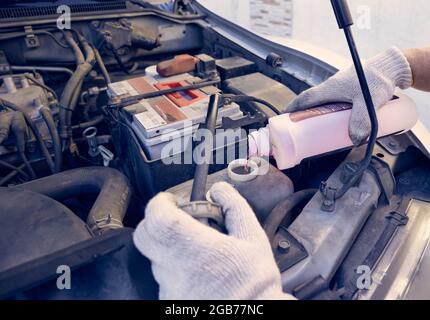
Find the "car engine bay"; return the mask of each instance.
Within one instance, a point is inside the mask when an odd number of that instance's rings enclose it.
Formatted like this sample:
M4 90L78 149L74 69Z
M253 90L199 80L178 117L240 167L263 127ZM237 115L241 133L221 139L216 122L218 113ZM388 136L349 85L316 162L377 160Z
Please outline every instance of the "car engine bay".
M419 240L415 229L428 225L430 221L424 214L430 205L430 163L426 149L410 131L380 138L375 145L370 166L340 199L330 199L330 193L345 181L349 166L366 156L366 146L351 147L305 159L291 169L279 170L273 158L259 159L258 168L266 167L266 173L249 180L236 180L227 167L236 159L248 159L248 134L266 126L271 117L283 113L290 102L299 94L315 84L303 74L321 74L321 80L333 74L308 57L292 50L290 59L270 47L264 56L232 40L220 30L220 22L183 8L181 13L172 14L150 7L143 8L132 1L116 1L85 7L72 8L77 13L71 29L59 30L48 9L26 13L25 9L0 7L0 215L4 221L0 227L0 297L19 299L157 299L157 288L149 263L132 245L131 235L136 225L143 219L146 203L159 192L168 191L187 201L192 192L196 168L193 154L198 147L193 135L205 119L212 94L220 95L223 104L215 120L217 129L229 130L229 136L217 135L210 156L209 174L201 187L203 191L218 181L228 181L247 199L268 236L281 274L284 290L302 299L375 299L385 297L395 287L396 277L389 278L391 268L382 269L384 262L406 273L409 280L414 280L415 266L403 269L401 252L416 252L409 259L419 262L430 237L426 231ZM56 269L60 265L69 265L74 271L75 290L69 292L55 290ZM366 289L357 287L358 266L367 266L378 274L384 273L384 281L376 281ZM303 73L288 72L288 66L304 59L311 62L303 67ZM408 288L397 288L399 297L404 295Z

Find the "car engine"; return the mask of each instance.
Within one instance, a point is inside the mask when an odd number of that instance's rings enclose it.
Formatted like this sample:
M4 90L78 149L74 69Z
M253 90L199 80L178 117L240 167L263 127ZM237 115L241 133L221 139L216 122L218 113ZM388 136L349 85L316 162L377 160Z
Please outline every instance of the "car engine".
M233 30L231 25L223 26L220 17L212 17L182 8L180 12L168 13L150 6L142 6L132 1L107 1L88 6L71 6L74 18L70 29L59 29L51 5L30 8L0 7L0 215L4 222L0 227L0 297L30 299L92 298L99 299L157 299L157 286L147 260L136 251L131 240L133 229L144 217L145 205L159 192L168 190L188 202L199 167L195 157L202 139L196 139L195 132L205 123L211 95L220 95L223 104L215 121L216 128L225 130L216 134L210 152L211 161L200 189L206 190L217 181L229 181L248 200L267 234L282 275L284 290L304 299L352 299L384 297L388 291L376 282L364 291L356 286L358 266L365 265L376 271L382 258L393 263L401 258L390 249L394 245L404 251L412 250L406 241L400 246L398 237L413 237L413 232L405 234L402 230L430 223L422 214L429 206L429 164L427 151L410 131L379 139L373 151L371 166L343 197L327 204L330 189L323 186L340 186L348 171L348 165L364 157L367 147L348 148L306 159L294 167L279 171L273 158L258 159L258 170L266 169L264 176L238 179L230 173L231 163L248 157L248 134L266 126L270 118L282 113L298 94L332 75L336 70L314 58L294 50L282 49L242 30ZM69 292L56 290L56 271L59 265L71 266L77 289ZM413 248L419 256L426 243L417 241ZM236 39L240 36L247 39L248 46ZM324 203L333 208L321 210Z

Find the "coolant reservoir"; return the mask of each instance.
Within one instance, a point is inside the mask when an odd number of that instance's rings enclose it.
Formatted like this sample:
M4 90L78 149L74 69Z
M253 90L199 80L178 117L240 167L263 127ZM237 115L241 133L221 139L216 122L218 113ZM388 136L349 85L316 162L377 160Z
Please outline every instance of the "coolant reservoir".
M318 107L303 111L276 116L271 118L267 127L254 132L249 135L249 156L272 156L276 159L277 165L280 170L291 168L297 165L304 159L342 149L351 147L353 144L349 136L349 122L352 104L337 103ZM392 100L378 110L377 115L379 123L378 138L410 130L418 121L418 114L416 106L412 99L400 93L396 98Z
M217 182L224 181L233 185L248 202L256 214L260 222L263 222L267 216L278 203L293 193L294 189L292 181L286 175L263 159L254 158L249 160L243 159L236 160L230 163L227 169L222 170L208 176L206 190L209 190L212 185ZM192 186L192 180L190 180L166 191L174 194L185 203L189 202Z

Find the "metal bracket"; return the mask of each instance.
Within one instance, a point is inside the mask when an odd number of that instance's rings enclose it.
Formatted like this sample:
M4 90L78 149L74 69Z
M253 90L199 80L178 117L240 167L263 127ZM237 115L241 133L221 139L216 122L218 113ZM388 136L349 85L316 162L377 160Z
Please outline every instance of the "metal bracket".
M391 212L390 212L386 218L391 221L394 221L395 225L399 226L403 226L407 224L409 220L409 218L406 214L395 211Z
M327 182L323 181L325 182L321 182L320 189L320 191L324 198L323 202L320 209L326 212L332 212L335 210L336 198L337 188L330 186L327 185Z
M189 214L194 218L199 220L206 219L211 219L216 222L220 226L224 226L224 217L220 206L211 202L207 201L193 201L178 207L183 210Z
M36 48L40 46L40 43L38 37L35 35L33 30L31 26L25 26L24 29L26 35L25 39L27 47L30 48Z

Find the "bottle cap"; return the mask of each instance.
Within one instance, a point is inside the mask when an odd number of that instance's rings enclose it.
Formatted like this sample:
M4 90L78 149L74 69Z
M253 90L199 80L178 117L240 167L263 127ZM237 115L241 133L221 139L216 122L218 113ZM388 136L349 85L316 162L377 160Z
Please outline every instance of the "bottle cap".
M235 182L245 182L250 181L256 178L258 174L259 170L258 164L251 160L245 159L238 159L231 162L227 168L227 172L230 179Z
M269 157L271 154L271 147L269 135L269 130L267 127L253 132L248 135L248 153L249 158L254 157Z

